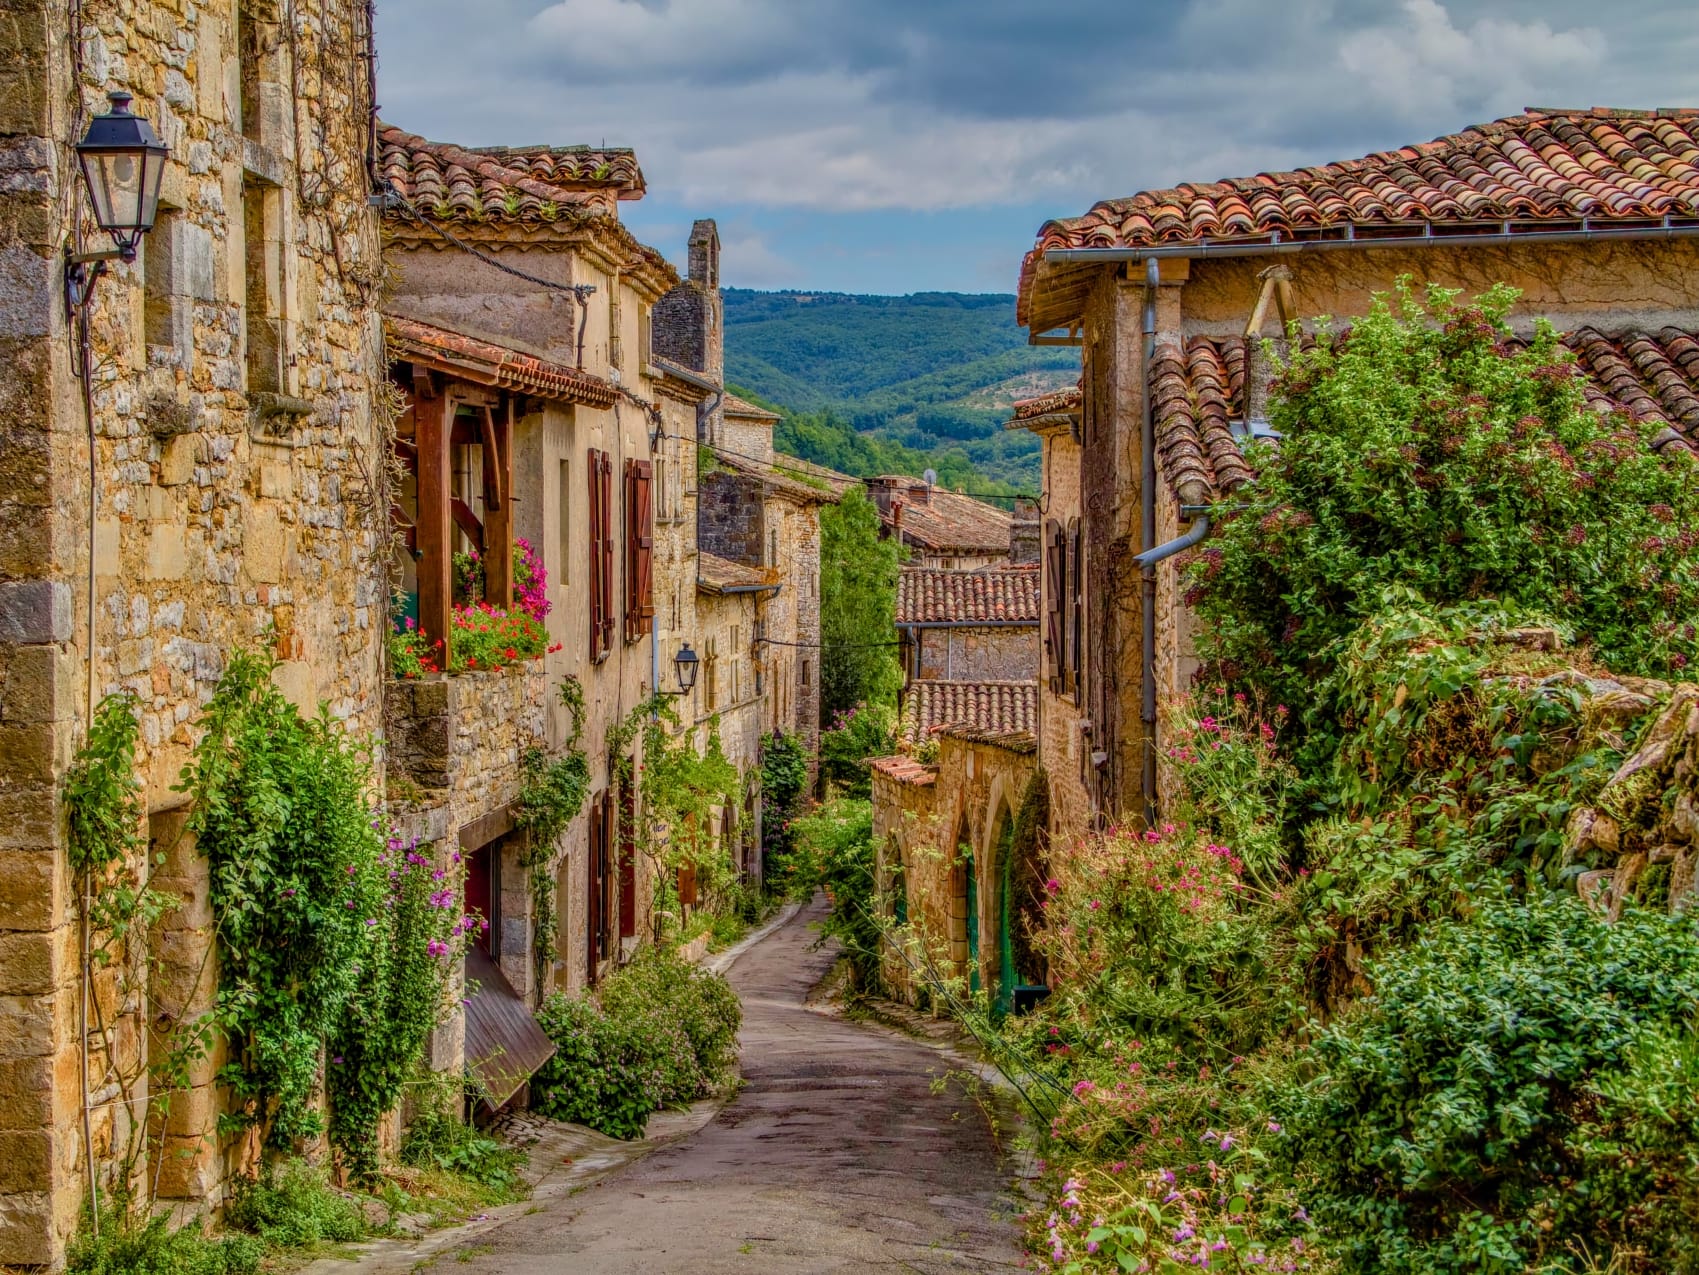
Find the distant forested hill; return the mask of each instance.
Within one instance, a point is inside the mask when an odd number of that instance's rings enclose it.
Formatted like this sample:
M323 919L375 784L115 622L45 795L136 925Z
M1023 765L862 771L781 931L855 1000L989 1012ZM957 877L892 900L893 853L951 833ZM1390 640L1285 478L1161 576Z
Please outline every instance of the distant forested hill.
M1014 297L1000 294L920 293L901 297L728 289L725 293L727 381L787 413L779 438L808 459L859 474L894 469L916 473L930 464L948 484L1037 490L1039 442L1030 434L1003 430L1012 401L1070 385L1078 376L1078 353L1072 348L1030 348L1014 319Z

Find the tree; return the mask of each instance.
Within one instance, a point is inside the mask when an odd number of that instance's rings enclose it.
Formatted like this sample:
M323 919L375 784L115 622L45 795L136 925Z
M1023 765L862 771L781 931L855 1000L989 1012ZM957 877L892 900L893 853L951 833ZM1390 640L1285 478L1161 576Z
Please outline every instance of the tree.
M900 549L896 541L881 539L878 510L860 488L850 488L836 506L824 506L821 516L821 715L828 720L863 703L893 705L901 685L894 622Z
M1313 702L1312 716L1330 711L1312 692L1331 670L1347 635L1396 596L1406 605L1444 606L1491 599L1566 624L1616 670L1682 678L1699 651L1694 622L1699 612L1699 472L1686 455L1659 454L1648 445L1656 426L1592 410L1575 359L1544 321L1526 342L1517 341L1504 321L1518 293L1503 285L1464 305L1455 290L1430 287L1422 298L1402 279L1394 297L1384 297L1341 339L1322 338L1292 358L1274 387L1272 424L1283 436L1278 448L1258 455L1259 477L1216 514L1220 528L1187 570L1188 599L1205 623L1207 652L1220 679L1260 689L1277 702Z

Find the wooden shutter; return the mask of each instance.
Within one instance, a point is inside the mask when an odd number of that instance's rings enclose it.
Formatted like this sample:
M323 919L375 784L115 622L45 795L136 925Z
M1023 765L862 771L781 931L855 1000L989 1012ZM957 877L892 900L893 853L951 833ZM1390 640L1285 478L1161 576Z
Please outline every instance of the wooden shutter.
M602 453L596 449L589 449L587 454L589 542L589 563L588 582L589 586L590 656L592 660L599 659L603 653L602 568L601 463Z
M695 864L687 862L677 869L677 881L680 905L686 907L694 907L697 903L697 877Z
M1074 695L1076 704L1081 702L1083 693L1082 660L1085 591L1083 578L1084 570L1080 524L1077 519L1070 522L1067 545L1067 567L1070 613L1067 619L1068 670L1066 680Z
M599 487L599 505L601 548L601 568L600 587L602 630L601 641L603 653L612 649L614 632L614 605L613 596L614 550L612 535L611 456L604 452L600 454Z
M634 798L634 784L626 783L621 786L619 802L620 808L618 875L618 932L621 939L636 937L636 897L637 889Z
M1045 580L1045 647L1051 662L1050 691L1060 695L1064 688L1064 672L1067 662L1064 640L1064 602L1067 586L1065 533L1058 521L1050 520L1046 530Z
M625 470L625 572L626 586L625 635L628 642L649 635L653 627L654 610L652 568L653 532L653 511L652 507L653 473L652 463L648 461L627 460Z
M602 951L600 906L602 894L602 875L605 792L592 797L589 810L587 848L586 906L587 910L587 982L595 983Z

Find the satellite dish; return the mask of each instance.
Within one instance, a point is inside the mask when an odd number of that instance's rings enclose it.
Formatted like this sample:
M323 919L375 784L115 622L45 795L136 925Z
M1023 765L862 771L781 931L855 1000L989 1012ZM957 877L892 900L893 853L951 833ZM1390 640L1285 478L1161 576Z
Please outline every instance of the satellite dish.
M937 484L937 473L933 468L928 468L923 471L923 480L929 487Z

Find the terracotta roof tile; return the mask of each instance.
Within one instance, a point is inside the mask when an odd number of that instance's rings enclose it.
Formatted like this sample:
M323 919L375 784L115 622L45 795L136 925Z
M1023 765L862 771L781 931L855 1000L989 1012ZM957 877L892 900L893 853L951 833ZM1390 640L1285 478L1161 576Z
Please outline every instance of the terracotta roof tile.
M1013 405L1012 421L1022 422L1046 416L1078 411L1083 401L1083 393L1080 387L1075 386L1038 397L1016 401Z
M929 488L923 481L908 476L888 475L867 480L870 490L882 487L889 491L892 512L884 515L887 526L896 525L895 505L901 501L901 529L903 541L931 552L977 554L1008 553L1012 514L974 498L955 493L937 485Z
M549 146L469 148L428 140L392 126L379 127L380 169L397 191L427 214L446 219L548 222L575 213L615 214L618 200L641 198L646 186L632 150Z
M1002 731L986 730L968 726L949 726L941 729L937 734L941 737L994 746L1010 751L1029 755L1037 752L1037 736L1029 731Z
M805 503L838 503L842 492L827 480L793 467L788 457L776 458L772 465L735 453L716 448L712 450L718 463L726 469L760 479L771 493Z
M712 593L739 592L761 589L777 589L779 585L775 572L767 569L749 567L705 551L698 551L697 584L700 591Z
M899 574L896 610L896 624L960 624L1025 622L1037 627L1040 615L1038 566L1007 566L974 571L905 567Z
M617 396L614 387L591 374L479 338L388 313L383 318L387 354L393 360L403 359L424 364L444 373L487 386L519 391L540 397L603 408L612 406Z
M726 393L723 398L723 410L727 416L766 421L778 421L782 419L781 414L751 403L734 394Z
M1661 111L1557 111L1536 109L1422 143L1342 162L1144 192L1095 204L1084 216L1046 222L1023 265L1018 306L1024 324L1031 309L1037 257L1049 249L1146 246L1340 235L1348 226L1354 234L1397 233L1419 227L1499 229L1505 222L1531 229L1589 219L1590 223L1699 219L1699 108Z
M958 727L1002 735L1017 733L1035 734L1037 726L1037 681L1002 681L968 682L917 680L910 683L904 696L900 734L911 744L918 744L945 728Z
M869 764L873 771L902 784L914 786L927 786L936 782L937 770L903 754L886 757L870 759Z
M1184 344L1159 343L1153 367L1155 422L1159 466L1167 489L1186 503L1202 503L1233 491L1254 477L1226 423L1244 415L1245 342L1242 338L1193 337ZM1635 332L1610 337L1590 327L1563 336L1585 376L1584 392L1595 407L1667 427L1653 442L1661 450L1673 446L1699 451L1699 335L1669 326L1655 333Z

